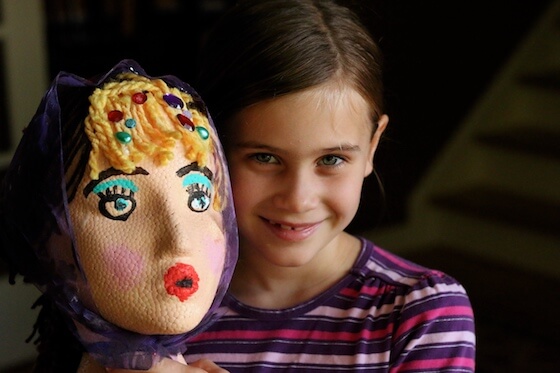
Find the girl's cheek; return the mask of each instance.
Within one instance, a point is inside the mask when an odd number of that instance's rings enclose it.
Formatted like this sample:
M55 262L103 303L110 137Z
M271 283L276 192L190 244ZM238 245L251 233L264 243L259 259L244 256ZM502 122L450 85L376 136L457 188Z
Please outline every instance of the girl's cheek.
M114 247L109 247L104 252L102 259L108 272L107 275L112 277L115 288L121 291L128 291L141 282L142 276L145 266L144 260L141 255L131 250L125 246L118 246Z

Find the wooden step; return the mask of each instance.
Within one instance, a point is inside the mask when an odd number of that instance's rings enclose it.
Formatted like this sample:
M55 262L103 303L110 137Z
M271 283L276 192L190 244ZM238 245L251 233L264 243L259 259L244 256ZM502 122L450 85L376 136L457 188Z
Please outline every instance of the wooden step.
M521 74L518 79L518 82L524 86L543 89L556 91L560 94L560 70L548 70L550 71L545 71L533 73L529 73ZM560 44L560 39L558 43Z
M560 160L560 131L553 131L552 126L540 125L536 125L533 123L521 124L512 125L507 128L480 133L475 136L475 140L484 144L503 148L518 152L528 153L553 159ZM560 127L560 118L558 118L557 126Z
M560 238L560 203L542 199L541 200L510 191L506 191L486 186L470 186L457 190L432 196L430 201L441 208L451 209L470 216L481 219L498 221L509 224L517 228L535 231Z

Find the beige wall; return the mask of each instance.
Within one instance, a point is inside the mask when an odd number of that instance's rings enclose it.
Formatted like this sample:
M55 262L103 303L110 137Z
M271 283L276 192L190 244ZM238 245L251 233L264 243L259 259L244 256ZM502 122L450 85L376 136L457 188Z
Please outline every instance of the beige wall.
M8 116L10 122L12 143L14 148L21 136L21 132L33 115L48 84L47 69L46 34L45 16L43 9L43 0L1 0L0 41L3 45L5 60L3 64L5 68L4 75L6 79L4 88L7 96ZM5 167L10 161L13 150L6 152L0 152L0 168Z
M47 67L45 19L42 0L1 0L0 41L3 45L4 57L3 65L5 69L3 72L8 111L7 115L10 121L12 149L6 152L0 152L0 168L4 168L9 163L15 146L19 141L23 129L33 115L47 86ZM22 285L21 277L18 277L18 285L9 285L7 275L1 275L0 280L0 348L0 371L33 359L35 355L35 346L31 343L25 343L25 339L30 336L38 312L30 308L40 293L32 285Z

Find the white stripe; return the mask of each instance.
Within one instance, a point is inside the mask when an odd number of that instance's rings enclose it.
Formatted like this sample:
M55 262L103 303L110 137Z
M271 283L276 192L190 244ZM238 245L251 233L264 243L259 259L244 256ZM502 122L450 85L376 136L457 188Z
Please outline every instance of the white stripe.
M295 363L304 365L311 364L336 365L368 364L387 363L390 357L390 350L382 353L372 354L340 355L329 355L307 354L286 354L274 352L254 353L241 354L239 353L205 353L203 357L215 361L225 363L242 363L263 361L267 361L282 364L293 364ZM188 351L185 357L190 361L194 361L201 357L194 355L188 355Z
M450 344L455 344L468 343L474 346L476 338L474 333L470 331L458 331L454 332L444 332L423 334L420 338L410 339L404 350L414 350L422 348L422 346L431 344L442 345L441 348L448 348ZM432 346L425 346L424 348L430 349L436 347Z

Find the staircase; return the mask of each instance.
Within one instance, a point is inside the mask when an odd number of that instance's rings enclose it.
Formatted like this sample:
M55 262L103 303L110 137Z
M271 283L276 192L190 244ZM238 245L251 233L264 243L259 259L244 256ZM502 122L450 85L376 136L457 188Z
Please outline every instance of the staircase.
M560 1L554 0L549 6L487 90L420 182L409 202L409 218L405 224L372 231L364 235L378 244L419 263L446 271L463 283L471 298L477 319L478 355L478 372L557 371L560 361L557 351L560 346L560 203Z

